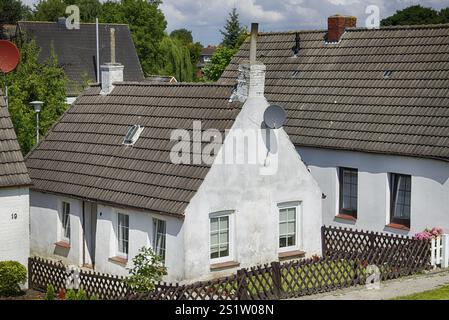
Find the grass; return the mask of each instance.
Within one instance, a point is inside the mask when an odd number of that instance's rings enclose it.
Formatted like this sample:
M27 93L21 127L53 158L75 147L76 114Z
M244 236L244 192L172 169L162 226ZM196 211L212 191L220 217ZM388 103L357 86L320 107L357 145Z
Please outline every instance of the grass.
M433 290L432 290L405 296L398 297L393 299L394 300L449 300L449 284Z

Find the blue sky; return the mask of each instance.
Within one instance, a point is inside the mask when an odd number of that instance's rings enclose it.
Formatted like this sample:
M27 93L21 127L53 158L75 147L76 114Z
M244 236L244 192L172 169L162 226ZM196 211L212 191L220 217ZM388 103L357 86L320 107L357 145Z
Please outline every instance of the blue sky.
M168 25L167 31L183 27L192 30L195 41L200 41L204 45L217 44L222 40L219 30L224 24L229 12L234 5L238 10L242 24L249 26L251 22L258 22L260 31L278 31L308 29L321 29L326 28L328 16L334 14L346 14L355 15L358 19L358 26L363 26L367 17L365 13L367 6L372 5L378 6L380 10L380 17L383 18L393 14L396 10L417 4L438 9L449 7L449 0L322 0L212 0L163 0L161 7L166 17ZM21 0L29 5L37 2L37 0Z

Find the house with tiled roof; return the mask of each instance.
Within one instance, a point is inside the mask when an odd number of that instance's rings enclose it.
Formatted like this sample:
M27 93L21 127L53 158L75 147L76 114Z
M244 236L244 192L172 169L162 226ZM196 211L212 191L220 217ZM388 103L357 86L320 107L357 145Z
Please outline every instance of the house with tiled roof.
M3 95L0 90L0 244L0 261L9 260L17 261L26 266L29 255L30 240L29 237L29 189L31 182L10 117Z
M103 23L98 23L98 58L97 54L97 36L95 23L79 23L79 29L67 29L65 18L61 18L56 22L26 21L19 21L15 36L23 36L30 40L35 40L36 44L40 50L38 61L43 63L51 56L52 49L58 59L58 64L64 71L68 79L66 87L67 102L71 104L87 84L97 82L97 57L100 65L108 61L111 54L110 32L113 28L115 32L115 60L125 66L124 71L124 81L144 81L144 76L128 25Z
M299 153L323 191L323 224L412 235L428 227L438 226L449 230L449 25L382 27L378 29L357 28L353 17L333 16L328 19L328 30L279 32L261 33L257 45L257 59L267 66L265 96L271 102L284 106L288 114L285 129ZM239 62L248 58L250 45L247 40L242 46L220 79L220 83L234 84L238 73Z
M235 272L237 268L320 253L321 202L322 192L301 160L290 139L282 127L264 127L264 116L269 104L264 96L265 66L253 60L245 69L247 79L251 79L251 85L239 88L239 95L233 94L234 85L136 82L123 81L123 65L111 63L102 66L102 82L86 89L27 157L26 161L34 185L31 191L31 253L112 274L127 274L133 258L141 247L150 247L162 257L168 270L167 280L189 280L210 278Z

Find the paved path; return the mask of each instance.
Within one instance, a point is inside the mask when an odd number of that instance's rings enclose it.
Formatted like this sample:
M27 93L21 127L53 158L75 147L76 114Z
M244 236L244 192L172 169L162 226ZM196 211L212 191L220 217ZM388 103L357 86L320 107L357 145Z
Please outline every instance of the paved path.
M449 284L449 271L444 271L442 272L434 272L422 275L417 275L400 279L383 282L378 290L374 289L367 290L365 286L360 286L355 289L353 288L349 288L332 292L298 298L298 300L385 300L430 290L437 288L442 285Z

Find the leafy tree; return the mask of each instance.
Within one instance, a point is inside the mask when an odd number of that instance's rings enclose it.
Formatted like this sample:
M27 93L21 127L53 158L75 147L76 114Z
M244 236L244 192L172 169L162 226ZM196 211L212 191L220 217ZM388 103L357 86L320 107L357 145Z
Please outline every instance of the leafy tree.
M20 20L27 18L31 12L30 8L27 6L22 4L21 0L0 0L0 23L9 23L13 24Z
M220 30L220 32L223 36L222 45L228 48L236 48L241 40L242 36L247 34L246 28L240 24L239 17L238 13L236 8L234 7L229 14L229 18L226 21L225 25L224 30Z
M187 45L193 42L193 39L192 32L184 28L180 29L173 30L170 34L170 38L175 38L181 41L182 44Z
M410 25L436 24L441 23L445 23L449 22L449 8L443 9L439 12L431 8L426 8L419 5L414 5L416 6L411 6L402 10L398 10L395 14L382 20L381 23L382 26Z
M66 12L66 7L70 5L77 5L80 10L80 18L81 22L94 22L96 17L100 16L102 10L102 6L100 0L40 0L36 5L34 9L34 14L32 19L38 21L56 21L60 17L69 16Z
M143 293L148 292L154 290L156 282L162 280L163 276L167 274L167 271L160 257L150 248L142 247L137 255L133 259L133 268L128 269L130 274L124 281L134 290L138 293Z
M159 7L161 0L121 0L117 2L109 1L103 4L100 19L101 22L112 23L124 23L129 25L133 41L137 51L144 73L149 74L153 74L158 72L157 66L159 60L163 54L160 48L160 44L164 37L164 31L166 28L166 24L165 16Z
M65 91L66 77L63 70L57 66L57 59L53 52L48 60L42 64L38 63L38 57L39 51L34 41L29 42L24 42L19 44L21 61L16 70L8 74L7 78L9 86L9 109L11 117L23 154L27 154L34 145L36 140L35 131L35 113L33 109L29 104L32 101L39 100L44 102L40 115L40 136L44 135L47 131L58 119L63 114L67 107L65 103Z
M170 75L175 77L179 81L188 82L193 80L193 67L191 62L188 48L180 42L180 40L171 38L167 36L162 40L161 45L161 49L164 53L158 62L159 69L159 73L165 75Z
M236 48L230 48L223 46L219 46L216 50L211 58L211 60L204 68L204 76L206 81L217 81L220 77L223 72L232 59L237 50Z

